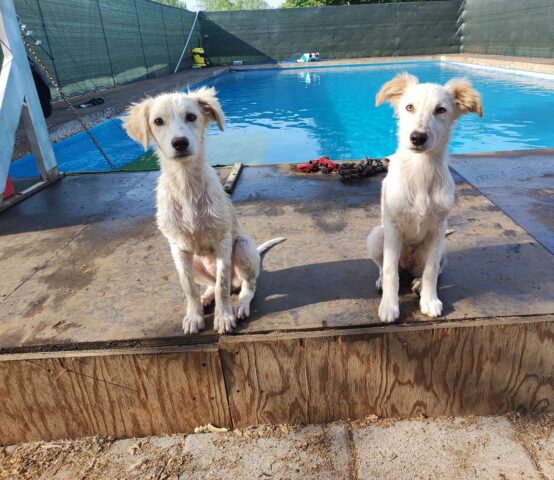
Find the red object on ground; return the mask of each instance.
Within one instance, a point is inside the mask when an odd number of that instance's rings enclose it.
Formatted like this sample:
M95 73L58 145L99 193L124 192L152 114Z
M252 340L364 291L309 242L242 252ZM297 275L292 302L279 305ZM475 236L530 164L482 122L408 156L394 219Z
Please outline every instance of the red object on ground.
M5 188L3 194L3 199L6 199L16 194L15 188L12 181L11 180L8 176Z
M322 157L317 160L312 160L308 162L295 165L295 169L303 173L310 173L317 172L321 170L323 173L327 173L336 172L338 169L338 165L330 160L328 157Z

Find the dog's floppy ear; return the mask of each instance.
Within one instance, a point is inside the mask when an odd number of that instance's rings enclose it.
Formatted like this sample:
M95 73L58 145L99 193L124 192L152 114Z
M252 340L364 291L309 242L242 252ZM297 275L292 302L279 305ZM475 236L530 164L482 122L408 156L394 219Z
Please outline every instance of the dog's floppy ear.
M141 102L133 104L127 109L127 115L123 119L123 125L128 135L134 140L142 144L145 150L148 149L150 138L150 130L148 124L148 117L151 100L152 99L148 98Z
M395 106L404 93L408 86L419 83L416 77L405 72L397 75L391 80L383 85L376 97L376 106L379 106L387 100L391 105Z
M223 131L225 119L221 106L216 96L216 90L212 87L203 87L195 91L189 93L190 96L196 99L204 113L209 119L217 123L219 130Z
M481 117L483 116L481 97L479 93L474 89L469 81L464 79L451 79L445 86L446 90L454 97L457 117L470 112L474 112Z

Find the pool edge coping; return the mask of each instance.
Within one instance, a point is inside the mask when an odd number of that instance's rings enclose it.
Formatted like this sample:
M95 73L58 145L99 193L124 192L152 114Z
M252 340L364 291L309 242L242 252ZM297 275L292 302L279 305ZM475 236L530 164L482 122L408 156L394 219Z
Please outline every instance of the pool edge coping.
M323 60L315 62L293 62L267 63L247 65L229 65L230 71L268 70L272 69L283 70L329 68L336 67L382 65L398 63L412 63L424 61L432 61L462 64L466 66L497 68L503 70L549 75L549 79L554 79L554 60L543 58L507 56L503 58L483 55L462 54L442 54L370 57L329 60Z

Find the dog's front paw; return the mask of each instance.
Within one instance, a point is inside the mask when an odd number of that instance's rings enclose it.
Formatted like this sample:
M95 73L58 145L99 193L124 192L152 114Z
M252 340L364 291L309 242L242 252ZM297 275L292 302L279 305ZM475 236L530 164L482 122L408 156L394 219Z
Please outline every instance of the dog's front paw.
M185 335L193 334L197 333L203 329L205 325L204 323L204 319L203 315L196 313L191 312L187 312L187 313L183 319L183 330Z
M217 311L214 316L214 330L221 334L227 333L233 330L236 326L236 318L232 311Z
M439 317L442 312L442 302L438 298L434 298L428 299L421 298L420 302L420 306L422 313L428 316L433 317Z
M250 314L250 302L238 300L233 306L233 311L237 319L240 320L247 318Z
M391 323L398 319L399 315L399 305L397 300L390 299L383 297L380 304L378 312L381 322L386 323Z

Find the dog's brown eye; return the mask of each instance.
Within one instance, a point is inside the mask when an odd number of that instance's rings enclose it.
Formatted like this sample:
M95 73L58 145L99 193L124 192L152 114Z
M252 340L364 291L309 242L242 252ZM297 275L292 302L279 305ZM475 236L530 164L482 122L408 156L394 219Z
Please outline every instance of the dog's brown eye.
M414 112L415 109L413 105L412 104L408 104L406 107L406 110L409 112Z
M440 106L436 108L435 113L438 114L443 114L447 112L446 108Z
M188 113L185 118L187 122L194 122L197 118L197 116L196 115L192 113Z
M156 126L160 126L164 124L164 123L163 119L158 117L154 119L154 123Z

